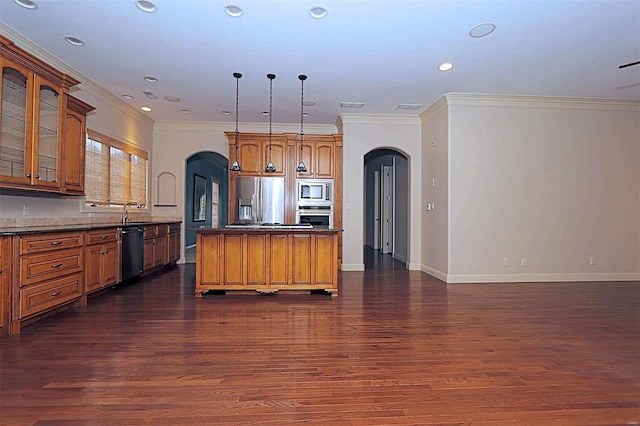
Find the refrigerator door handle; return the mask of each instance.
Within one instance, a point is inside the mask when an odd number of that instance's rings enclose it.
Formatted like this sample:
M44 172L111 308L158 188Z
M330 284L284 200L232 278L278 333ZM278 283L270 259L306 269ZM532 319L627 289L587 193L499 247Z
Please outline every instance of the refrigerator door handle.
M262 187L262 179L258 179L258 183L256 186L256 202L257 212L256 216L258 224L262 223L263 219L263 215L262 208L263 210Z

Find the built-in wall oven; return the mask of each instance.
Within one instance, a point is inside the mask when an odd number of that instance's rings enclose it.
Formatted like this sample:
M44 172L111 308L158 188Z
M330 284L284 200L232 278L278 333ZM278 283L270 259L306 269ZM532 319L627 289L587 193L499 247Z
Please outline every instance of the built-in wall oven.
M296 180L296 200L297 206L333 206L333 179L309 179L307 180L301 179Z
M296 223L310 224L315 227L333 228L333 206L297 206L296 211Z

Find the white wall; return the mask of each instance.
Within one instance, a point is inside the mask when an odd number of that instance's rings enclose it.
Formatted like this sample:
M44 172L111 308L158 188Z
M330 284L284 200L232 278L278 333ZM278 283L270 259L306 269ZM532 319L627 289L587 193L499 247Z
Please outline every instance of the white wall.
M421 178L423 182L420 205L422 224L421 241L422 247L421 270L446 282L449 269L449 238L448 234L449 228L449 128L448 112L445 98L442 98L431 106L421 115L422 125L421 139L423 152L422 159ZM426 207L427 202L432 205L432 209L427 212Z
M343 248L342 271L364 270L363 250L364 242L364 155L371 150L379 148L392 148L403 152L408 158L409 168L410 208L408 221L409 237L409 269L420 270L420 257L421 241L416 236L421 234L420 210L420 196L421 192L420 169L421 148L420 143L420 122L418 118L401 115L393 116L381 115L341 114L338 120L338 131L343 133Z
M636 102L506 96L446 94L450 120L450 229L448 282L600 280L640 280L640 105ZM503 258L509 258L509 266L503 266ZM519 264L522 257L526 258L526 267ZM591 255L595 257L595 265L589 265Z

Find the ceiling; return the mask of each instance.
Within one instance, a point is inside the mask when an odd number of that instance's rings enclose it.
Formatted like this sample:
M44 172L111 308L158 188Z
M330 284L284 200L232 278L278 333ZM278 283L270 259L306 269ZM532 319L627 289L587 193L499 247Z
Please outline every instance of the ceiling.
M305 108L305 124L335 124L339 113L418 115L446 92L540 95L626 99L640 99L640 65L619 69L620 65L640 60L640 1L594 0L477 1L393 0L151 0L157 8L152 14L139 9L134 0L34 0L39 8L30 11L11 0L0 0L0 19L6 32L15 30L113 94L134 96L133 100L122 100L136 108L146 105L153 109L146 114L155 120L235 122L235 71L244 74L239 81L239 122L269 122L261 112L269 110L269 83L266 73L277 74L273 82L273 123L296 123L300 121L300 74L307 74L303 98L316 104ZM497 28L486 37L470 37L472 27L489 22ZM309 10L317 4L326 8L328 14L322 19L311 18ZM225 14L225 6L231 3L243 9L242 16L234 18ZM82 48L65 42L65 35L75 37L87 43ZM362 102L363 108L342 108L341 102ZM438 71L438 66L445 61L455 65L449 72ZM422 105L417 109L397 109L400 104ZM145 75L159 79L154 84L144 80ZM147 99L144 92L151 91L158 99ZM179 102L166 101L165 96L181 98Z

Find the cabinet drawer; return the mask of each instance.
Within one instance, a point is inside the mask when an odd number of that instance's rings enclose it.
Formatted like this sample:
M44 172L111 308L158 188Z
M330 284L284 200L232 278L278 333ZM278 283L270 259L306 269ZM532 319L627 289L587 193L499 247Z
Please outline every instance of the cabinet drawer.
M27 235L20 237L20 255L44 252L47 251L64 249L72 247L79 247L83 245L83 238L82 233L78 232L69 233L68 231L64 233L38 234L34 235Z
M158 235L158 228L156 225L153 225L149 226L145 226L144 229L144 238L152 238Z
M22 288L20 291L20 319L33 315L58 306L78 298L82 295L82 274L76 274L45 283Z
M69 274L82 271L83 258L81 247L76 249L60 250L53 253L49 253L27 256L20 258L20 287L38 282L52 279Z
M118 228L111 228L107 229L87 231L87 245L93 244L111 242L117 241L118 237Z
M168 234L168 225L164 224L160 225L157 225L157 229L156 234L158 236L163 236Z
M179 233L180 231L180 224L170 224L169 227L169 233Z

